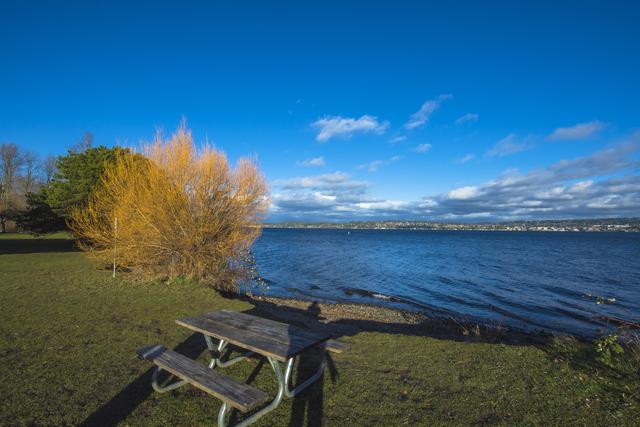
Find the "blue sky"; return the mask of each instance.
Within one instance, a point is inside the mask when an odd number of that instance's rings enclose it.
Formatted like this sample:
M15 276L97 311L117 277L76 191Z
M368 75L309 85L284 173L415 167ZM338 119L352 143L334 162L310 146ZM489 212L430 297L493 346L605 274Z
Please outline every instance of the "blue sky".
M464 221L640 215L639 145L640 141L640 2L402 2L137 2L37 2L3 1L0 5L0 142L10 141L43 154L62 154L87 131L93 132L95 144L135 145L152 137L157 126L171 132L185 116L198 142L208 139L234 159L256 154L271 186L271 220L430 219Z

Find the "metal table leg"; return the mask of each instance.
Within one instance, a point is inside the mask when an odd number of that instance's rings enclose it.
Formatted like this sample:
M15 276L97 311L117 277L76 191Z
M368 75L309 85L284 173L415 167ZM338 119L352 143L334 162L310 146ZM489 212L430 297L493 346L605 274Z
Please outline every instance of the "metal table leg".
M275 373L278 384L278 391L272 402L257 412L253 414L234 426L235 427L242 427L250 425L265 415L278 407L284 396L292 398L297 395L322 377L324 371L325 363L324 356L322 359L318 370L309 378L291 390L289 384L293 369L294 362L294 358L287 359L285 373L283 374L280 362L270 357L266 357ZM216 367L225 368L245 359L255 353L249 352L224 362L221 359L222 354L226 348L228 343L223 340L218 340L217 349L210 335L204 335L207 346L211 354L212 359L209 365L212 369ZM218 414L218 427L227 427L226 418L230 406L223 402Z
M278 391L273 401L268 405L234 426L237 427L243 427L251 424L263 416L272 411L279 405L285 393L285 381L280 364L278 361L270 357L267 358L275 373L278 381ZM227 425L225 420L228 409L228 405L223 402L218 415L218 427L224 427Z
M240 356L238 356L225 362L221 360L222 353L226 348L228 343L224 340L220 340L216 349L211 337L207 335L204 335L206 343L211 355L212 359L208 367L214 369L216 365L221 368L225 368L245 359L251 356L255 353L253 352L247 352Z
M294 358L288 359L285 374L285 392L286 396L291 398L297 395L313 383L320 379L323 374L325 364L325 360L323 356L319 367L315 374L296 387L292 390L290 390L289 385L289 381L293 370Z
M162 393L170 391L180 387L188 383L184 380L179 380L169 385L163 387L158 384L158 376L162 368L156 367L153 372L152 377L152 386L155 391Z

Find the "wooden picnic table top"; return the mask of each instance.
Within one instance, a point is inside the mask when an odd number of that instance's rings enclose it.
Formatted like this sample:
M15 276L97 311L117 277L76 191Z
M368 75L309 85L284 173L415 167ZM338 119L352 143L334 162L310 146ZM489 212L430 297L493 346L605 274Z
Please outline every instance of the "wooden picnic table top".
M311 330L255 316L246 313L223 310L176 320L176 323L187 328L228 342L232 344L252 351L261 355L271 357L283 362L311 347L321 343L331 338L330 334Z

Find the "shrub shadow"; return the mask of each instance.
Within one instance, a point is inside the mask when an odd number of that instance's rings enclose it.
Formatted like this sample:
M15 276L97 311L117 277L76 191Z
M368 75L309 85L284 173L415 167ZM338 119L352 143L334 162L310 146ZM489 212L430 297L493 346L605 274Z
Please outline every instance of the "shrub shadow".
M18 254L39 253L62 252L71 252L79 250L76 245L74 240L70 239L43 239L36 238L34 239L0 239L0 254Z

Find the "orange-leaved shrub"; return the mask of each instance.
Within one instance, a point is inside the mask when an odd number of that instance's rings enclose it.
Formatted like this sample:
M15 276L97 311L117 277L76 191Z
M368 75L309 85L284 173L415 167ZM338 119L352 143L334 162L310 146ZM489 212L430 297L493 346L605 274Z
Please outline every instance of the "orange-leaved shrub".
M100 259L110 263L115 259L118 266L137 269L148 274L171 278L182 277L193 279L220 289L231 290L250 273L251 266L247 264L247 253L260 232L259 220L267 209L267 185L255 161L250 159L242 159L232 168L224 153L208 146L196 150L191 133L183 124L168 140L158 133L152 143L143 146L142 155L131 153L120 155L113 165L106 169L100 183L90 196L86 205L71 212L69 225L79 238L82 247Z

